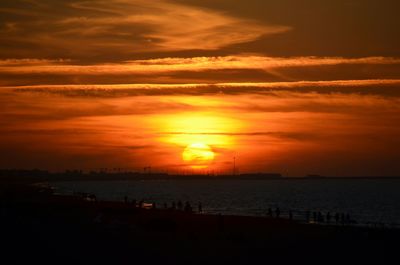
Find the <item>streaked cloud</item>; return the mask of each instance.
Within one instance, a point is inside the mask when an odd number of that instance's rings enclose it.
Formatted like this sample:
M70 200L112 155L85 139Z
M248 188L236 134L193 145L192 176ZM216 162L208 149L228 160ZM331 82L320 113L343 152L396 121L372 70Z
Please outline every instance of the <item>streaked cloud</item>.
M14 67L31 66L38 67L36 66L41 66L56 65L68 62L70 62L70 60L62 59L55 60L43 59L3 59L5 60L0 60L0 66L3 67Z
M183 58L167 58L125 61L120 63L104 63L82 64L66 59L16 59L0 60L0 86L58 84L116 84L127 83L148 84L152 83L165 84L189 84L248 83L262 83L304 81L317 81L383 79L399 79L400 63L400 58L384 57L348 58L340 57L271 57L251 55L233 55L231 56Z
M31 93L36 93L57 94L72 97L120 97L143 96L182 95L195 95L224 94L229 95L254 93L255 94L270 94L276 91L294 91L306 93L343 93L350 94L354 93L369 94L375 94L385 96L400 96L400 79L373 79L371 80L348 80L314 81L281 82L259 83L227 83L205 84L123 84L101 85L43 85L3 87L3 91L9 91Z
M155 0L150 2L146 0L98 0L88 1L82 0L68 1L64 0L56 1L39 0L33 1L15 0L4 7L0 6L0 13L4 13L4 18L0 20L0 44L8 46L8 52L0 51L1 57L23 56L36 57L38 53L46 57L62 56L66 54L70 56L82 59L95 56L106 57L114 55L114 59L142 52L163 52L193 50L214 50L240 43L251 42L263 36L282 33L289 31L290 27L283 25L275 25L264 23L260 23L254 20L230 15L226 13L208 8L202 8L168 0Z
M29 74L59 74L92 75L101 75L106 74L110 75L125 74L142 74L151 75L156 73L177 72L191 72L221 70L233 69L240 70L263 70L267 71L272 69L287 68L299 68L325 66L348 65L400 65L400 58L380 57L352 58L330 57L296 57L290 58L238 55L240 56L210 57L182 58L171 58L140 60L129 61L117 64L105 64L85 65L69 64L70 60L47 60L33 59L11 60L4 60L0 61L0 73Z

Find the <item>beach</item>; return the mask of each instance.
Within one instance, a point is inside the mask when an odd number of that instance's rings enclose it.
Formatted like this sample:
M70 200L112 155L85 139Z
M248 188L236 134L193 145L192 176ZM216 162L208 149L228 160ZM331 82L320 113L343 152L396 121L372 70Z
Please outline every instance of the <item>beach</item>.
M327 225L315 225L277 218L200 214L168 209L147 209L135 207L131 203L119 202L91 201L81 196L66 196L54 195L51 190L24 184L2 184L1 206L2 264L21 264L33 262L37 264L263 264L276 263L287 264L291 263L306 264L388 264L396 255L396 247L400 232L396 229Z

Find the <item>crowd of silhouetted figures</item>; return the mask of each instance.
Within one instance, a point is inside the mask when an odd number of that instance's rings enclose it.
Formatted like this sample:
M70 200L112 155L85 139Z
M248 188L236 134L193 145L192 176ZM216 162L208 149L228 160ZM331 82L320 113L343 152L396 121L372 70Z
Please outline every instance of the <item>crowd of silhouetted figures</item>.
M272 208L268 208L267 217L272 218L283 218L288 219L294 221L305 222L309 224L324 224L347 225L353 225L358 223L353 219L352 219L349 213L338 213L340 212L333 213L329 212L323 213L320 211L312 211L298 212L294 213L294 211L290 210L283 216L280 208L278 206L273 210ZM147 203L143 200L138 201L134 200L130 201L125 195L124 202L132 204L132 206L137 208L152 209L158 209L178 211L182 211L188 213L194 213L196 212L193 208L190 202L187 201L184 203L180 200L176 202L174 200L171 204L163 203L159 208L155 202L151 203ZM197 202L197 213L203 213L203 206L201 202Z
M268 208L266 215L268 218L283 219L288 219L292 221L303 222L310 224L342 225L354 225L358 224L350 215L349 213L343 213L337 212L333 213L329 212L324 213L320 211L294 211L290 210L283 213L279 207L273 208ZM155 202L148 203L143 200L129 199L127 195L124 198L124 203L130 205L134 208L167 210L178 211L188 213L203 213L203 205L200 201L194 207L189 201L183 202L180 200L169 203L163 203L159 205ZM95 202L98 198L93 194L75 193L75 195L84 196L86 200Z
M329 224L334 223L337 225L342 224L340 225L345 225L356 224L357 222L351 218L349 213L340 213L336 212L335 214L330 214L332 213L328 212L325 214L321 213L320 211L316 212L315 211L311 213L310 211L306 211L306 222L309 223L312 221L314 223L324 223Z
M124 197L124 202L128 204L131 204L134 208L155 209L174 210L178 211L182 211L187 213L191 213L195 212L190 202L188 200L184 203L180 200L176 202L174 200L169 206L167 203L163 203L160 209L157 204L155 202L149 203L147 203L143 200L138 201L134 198L131 202L127 196ZM202 213L203 212L202 207L202 203L198 201L197 207L197 211L198 213Z
M338 213L340 212L333 213L329 212L323 213L320 211L304 211L306 212L301 212L297 214L298 217L297 221L305 220L306 223L315 224L328 224L345 225L358 224L355 220L351 218L349 213ZM271 218L281 218L281 211L279 207L275 208L276 209L269 208L267 212L267 216ZM290 220L294 220L294 212L290 209L287 216Z

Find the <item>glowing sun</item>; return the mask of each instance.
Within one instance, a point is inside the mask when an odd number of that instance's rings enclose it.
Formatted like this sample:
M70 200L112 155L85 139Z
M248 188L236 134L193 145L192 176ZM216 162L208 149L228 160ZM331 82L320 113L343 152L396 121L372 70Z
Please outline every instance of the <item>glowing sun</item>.
M189 164L191 168L196 169L202 169L207 168L214 159L215 155L215 154L209 145L202 143L194 143L189 145L185 148L185 149L182 154L182 159Z

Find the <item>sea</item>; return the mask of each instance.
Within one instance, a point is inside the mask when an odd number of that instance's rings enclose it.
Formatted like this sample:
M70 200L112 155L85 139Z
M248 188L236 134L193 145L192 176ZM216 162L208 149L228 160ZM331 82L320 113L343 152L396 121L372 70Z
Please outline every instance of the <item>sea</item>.
M51 183L56 193L65 195L80 193L86 193L95 194L98 200L113 201L124 201L126 195L129 200L143 201L149 203L156 203L157 207L163 208L166 203L169 208L175 201L190 202L193 208L197 209L200 202L205 213L214 214L252 216L266 216L270 207L274 211L279 208L283 219L291 210L294 218L300 221L305 220L305 211L320 212L326 216L328 212L332 215L339 213L349 214L351 219L362 225L385 225L399 227L400 221L400 179L291 179L261 180L203 179L191 180L182 180L100 181L71 181Z

